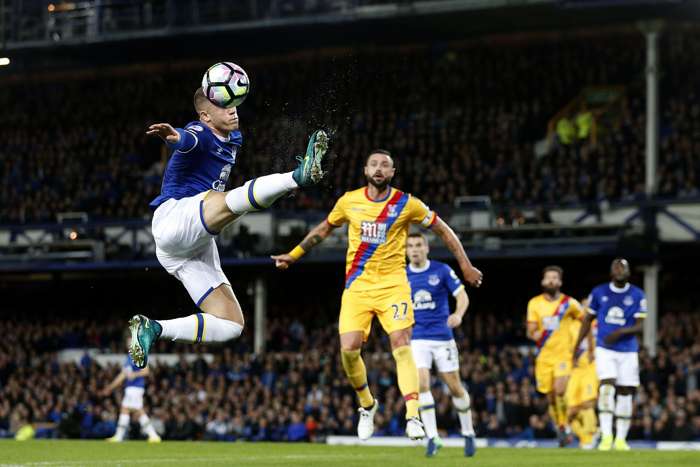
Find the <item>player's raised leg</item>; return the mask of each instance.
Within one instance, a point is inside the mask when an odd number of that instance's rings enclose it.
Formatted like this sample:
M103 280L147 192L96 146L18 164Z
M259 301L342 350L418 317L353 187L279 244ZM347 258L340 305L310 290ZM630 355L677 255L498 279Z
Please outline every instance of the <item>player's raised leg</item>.
M204 199L202 216L204 223L211 232L217 233L241 216L249 212L259 211L267 208L282 196L297 188L316 184L323 178L323 172L321 166L322 161L328 148L328 137L323 130L318 130L310 137L305 155L298 157L299 164L296 169L292 172L262 176L248 181L242 186L226 192L212 192Z
M361 355L361 348L364 335L364 331L353 331L340 334L341 356L341 360L343 368L352 386L356 392L360 406L359 410L358 431L358 437L362 440L366 440L370 438L374 431L374 417L378 408L378 403L371 394L368 384L366 367Z

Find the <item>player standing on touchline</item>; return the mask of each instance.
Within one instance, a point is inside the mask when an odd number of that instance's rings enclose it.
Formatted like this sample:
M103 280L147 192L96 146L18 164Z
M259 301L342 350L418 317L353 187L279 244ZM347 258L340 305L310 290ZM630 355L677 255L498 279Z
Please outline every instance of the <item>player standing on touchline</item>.
M156 245L156 256L166 270L180 280L201 312L185 317L168 320L153 320L141 315L134 316L129 322L132 338L130 352L136 365L141 368L146 366L149 352L156 339L163 338L175 341L220 343L239 337L244 325L243 313L229 282L222 270L215 238L223 229L247 213L267 208L277 199L295 189L317 183L323 178L321 163L328 147L328 138L325 132L318 130L310 137L305 156L298 156L299 166L292 172L268 175L247 181L244 185L229 191L224 190L242 143L236 107L224 108L214 105L199 87L194 95L194 106L200 119L178 130L165 122L149 126L147 134L160 136L174 152L168 163L163 179L161 194L149 204L155 210L152 222L152 230Z

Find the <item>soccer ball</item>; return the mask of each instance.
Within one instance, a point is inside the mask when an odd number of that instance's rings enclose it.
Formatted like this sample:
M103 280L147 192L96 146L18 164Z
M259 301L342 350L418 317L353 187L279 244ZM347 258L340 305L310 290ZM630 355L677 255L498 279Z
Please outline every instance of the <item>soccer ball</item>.
M227 108L240 106L248 95L250 88L250 84L249 79L245 71L239 66L231 62L222 62L214 64L205 73L202 80L202 88L204 93L211 102L217 106Z

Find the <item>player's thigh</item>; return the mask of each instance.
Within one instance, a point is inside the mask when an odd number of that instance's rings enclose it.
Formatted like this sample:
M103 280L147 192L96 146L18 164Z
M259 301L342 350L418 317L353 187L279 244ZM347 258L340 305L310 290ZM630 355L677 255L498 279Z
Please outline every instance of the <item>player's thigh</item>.
M459 368L459 354L456 343L453 339L448 341L436 341L432 348L434 362L439 373L448 373L457 372Z
M173 273L174 263L178 258L183 261L208 243L217 233L209 228L204 221L203 215L203 199L207 193L202 193L177 200L171 199L162 204L155 212L152 221L152 231L156 245L156 249L159 259L168 272ZM162 255L171 259L170 264L167 264L161 260Z
M601 347L595 347L595 365L597 377L601 382L607 380L617 380L618 376L618 366L616 360L615 352Z
M410 344L416 366L419 370L424 369L429 373L433 363L433 356L430 341L418 339L420 340L411 340Z
M384 289L374 292L376 299L374 309L385 332L390 335L398 331L410 330L414 323L414 312L411 297L410 285L406 284L386 289Z
M543 394L548 394L553 391L554 368L555 362L548 358L540 357L535 360L535 371L536 387L537 391Z
M617 352L616 361L618 377L617 375L616 385L623 387L638 387L640 383L639 376L639 369L638 354L635 352Z
M572 367L571 358L565 358L557 361L554 367L553 373L554 385L554 389L557 395L564 395L569 378L571 374Z
M217 247L214 239L210 238L207 244L189 257L176 269L172 273L177 279L181 281L195 304L206 312L211 312L217 316L222 315L236 316L233 307L237 307L238 303L230 288L230 283L222 270ZM228 292L221 289L222 284L229 286ZM222 310L221 304L229 305L227 309ZM210 298L213 293L214 297Z
M210 230L214 232L219 232L236 220L242 216L231 212L226 203L226 192L209 191L203 200L202 213L203 221Z
M371 329L371 325L374 314L372 308L372 300L366 293L352 291L345 289L341 299L341 308L339 316L339 332L341 335L349 333L361 331L363 334L363 340L367 339Z

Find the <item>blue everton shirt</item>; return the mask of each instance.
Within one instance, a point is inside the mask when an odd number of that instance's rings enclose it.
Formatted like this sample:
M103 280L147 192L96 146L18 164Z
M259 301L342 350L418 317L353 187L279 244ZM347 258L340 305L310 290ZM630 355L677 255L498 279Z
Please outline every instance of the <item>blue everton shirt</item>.
M598 324L597 346L620 352L637 352L639 347L637 337L631 334L624 336L611 345L605 344L605 337L619 328L634 326L636 318L645 318L647 309L646 297L641 289L628 283L622 288L618 288L613 283L598 285L589 296L589 312L597 316Z
M136 387L145 388L145 377L138 377L130 380L128 379L125 380L125 387ZM141 370L135 365L130 355L127 355L123 368L124 371L128 373L137 372Z
M414 310L415 322L412 339L417 340L453 340L453 330L447 326L447 319L450 314L449 299L448 293L456 296L464 287L457 275L449 266L441 262L428 260L424 268L416 269L410 263L407 267L407 275L411 287Z
M167 145L174 151L167 165L163 178L161 194L149 204L154 210L161 204L171 198L179 199L196 195L209 190L224 191L232 168L235 163L237 154L242 144L242 136L239 130L231 132L228 139L223 141L213 133L211 129L201 122L195 121L190 123L183 129L177 128L181 140L177 143Z

